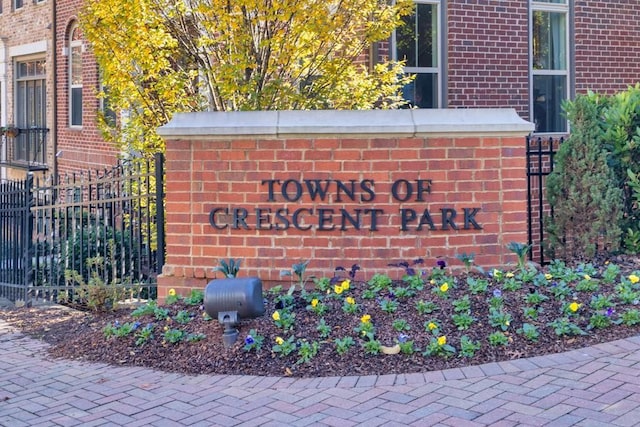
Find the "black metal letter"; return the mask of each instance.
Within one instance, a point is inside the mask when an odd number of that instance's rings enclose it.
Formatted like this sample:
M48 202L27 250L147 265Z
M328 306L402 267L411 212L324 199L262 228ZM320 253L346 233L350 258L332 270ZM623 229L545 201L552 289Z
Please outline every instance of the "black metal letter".
M407 231L407 224L415 220L417 216L415 210L411 209L402 209L400 210L401 218L401 231Z
M470 229L469 225L472 224L475 230L476 229L482 229L482 226L477 223L475 219L475 215L480 211L480 208L464 208L464 229Z
M215 219L216 214L220 212L226 214L224 215L228 215L228 209L224 208L215 208L210 211L209 218L210 225L215 228L219 230L222 230L228 227L228 224L224 224L223 226L217 224L216 221L216 217Z
M412 184L408 181L404 179L401 179L394 182L392 186L392 194L395 199L401 202L404 202L410 199L413 193ZM400 185L406 185L406 194L404 197L400 197L399 190Z
M458 226L455 224L454 220L457 214L456 210L451 208L441 208L442 218L442 226L441 230L449 230L449 224L453 229L458 230Z

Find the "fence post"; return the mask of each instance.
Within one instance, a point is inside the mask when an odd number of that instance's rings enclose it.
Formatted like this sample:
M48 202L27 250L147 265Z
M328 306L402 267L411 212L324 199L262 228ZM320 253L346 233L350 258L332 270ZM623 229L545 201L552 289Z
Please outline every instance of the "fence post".
M25 211L23 217L23 258L24 268L23 289L25 306L31 306L31 302L29 288L32 283L33 273L33 258L35 251L33 239L34 219L33 213L31 209L34 205L34 200L33 189L34 178L32 173L28 173L25 183Z
M156 217L157 239L156 262L156 273L161 274L165 259L165 233L164 188L164 171L163 167L164 157L162 153L155 153L155 171L156 193Z

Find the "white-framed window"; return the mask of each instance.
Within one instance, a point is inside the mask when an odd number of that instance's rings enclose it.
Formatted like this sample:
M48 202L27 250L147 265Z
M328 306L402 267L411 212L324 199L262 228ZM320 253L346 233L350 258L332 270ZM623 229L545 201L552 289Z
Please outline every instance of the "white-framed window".
M83 78L82 55L83 47L80 29L76 24L72 28L69 34L69 123L71 127L78 127L82 126L82 112Z
M569 0L531 0L530 49L531 100L530 105L533 121L536 125L536 132L543 133L566 133L568 129L567 120L563 115L562 104L569 96L570 63L569 40Z
M442 106L441 85L442 74L441 69L442 60L441 55L442 50L441 45L441 0L414 0L415 8L413 13L403 18L403 24L396 29L392 38L392 56L394 60L405 61L404 73L415 75L415 79L403 89L403 95L413 106L421 108L438 108Z
M44 146L39 143L38 135L42 135L46 126L46 60L42 58L16 61L15 84L16 88L15 97L15 123L17 127L26 131L18 134L14 141L15 146L13 154L14 160L41 163L45 164L45 157Z
M17 10L23 7L24 3L24 1L22 0L14 0L13 3L14 10Z

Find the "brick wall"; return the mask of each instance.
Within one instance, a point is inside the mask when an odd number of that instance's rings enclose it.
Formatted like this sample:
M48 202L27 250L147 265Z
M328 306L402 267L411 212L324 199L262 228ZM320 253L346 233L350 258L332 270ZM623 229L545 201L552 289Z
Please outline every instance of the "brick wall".
M640 30L638 26L640 19L640 10L637 0L590 1L581 1L575 0L575 67L576 91L582 93L590 90L601 93L614 93L640 81Z
M310 260L309 273L330 276L337 266L361 265L367 278L376 272L390 272L387 263L424 258L427 266L433 266L439 257L451 265L460 265L455 254L476 252L476 263L487 267L503 265L515 259L504 247L509 241L527 242L525 151L524 137L532 128L511 110L404 110L398 111L204 113L179 115L160 131L166 139L166 225L167 261L159 283L159 297L165 296L168 288L185 289L204 286L214 276L212 269L221 258L244 258L242 276L256 275L269 284L280 283L279 272L297 261ZM309 186L316 188L328 184L325 198L310 196Z
M528 2L519 0L509 1L473 1L449 0L447 4L447 43L448 77L447 81L448 97L448 107L473 107L477 108L496 107L511 107L524 117L528 117L529 103L528 51L529 47L528 22Z
M83 3L82 0L67 0L56 2L57 23L56 30L56 52L58 60L56 64L57 90L57 115L56 119L58 139L57 143L58 161L58 170L60 174L104 168L109 168L116 164L118 151L110 144L105 142L97 125L97 115L100 103L96 96L100 89L98 67L88 42L84 41L83 46L83 114L81 127L71 127L69 117L69 62L70 58L68 54L69 40L69 32L77 19L78 14Z
M47 127L51 127L54 120L53 111L54 101L53 97L54 89L54 69L47 64L53 64L52 43L52 35L50 28L52 21L52 12L50 2L35 3L27 1L23 2L23 7L16 10L13 9L11 0L0 0L2 4L2 14L0 14L0 36L4 47L5 63L5 73L0 78L4 80L1 96L6 98L5 102L0 101L0 108L5 107L6 109L2 114L6 120L1 125L17 123L15 111L16 71L16 63L33 60L45 60L46 64L45 77L46 92L45 107L46 113L45 122ZM16 168L7 168L6 175L8 179L23 179L27 173L24 169ZM53 161L53 154L50 149L45 156L49 166ZM53 139L51 132L47 136L47 147L51 146Z

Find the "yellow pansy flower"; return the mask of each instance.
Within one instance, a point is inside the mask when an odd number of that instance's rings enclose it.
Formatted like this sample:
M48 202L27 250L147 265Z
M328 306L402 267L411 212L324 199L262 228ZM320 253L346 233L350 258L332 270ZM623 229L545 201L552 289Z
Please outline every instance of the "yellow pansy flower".
M339 295L344 291L344 289L342 285L335 285L334 288L334 292Z
M544 276L546 280L549 280L553 278L552 274L548 273L547 272Z
M319 299L312 299L311 304L312 307L316 307L317 306L319 301L317 300Z
M431 331L435 329L437 329L438 326L433 322L429 322L427 326L430 331Z
M442 346L446 344L447 341L446 336L441 336L437 338L438 345Z
M361 322L364 323L369 323L371 319L371 316L367 314L366 314L361 317Z
M341 283L343 290L349 290L350 286L350 281L348 278Z
M175 296L176 294L176 293L175 289L171 288L168 292L168 295L171 296Z
M582 305L576 302L571 302L573 303L569 304L569 310L572 312L576 312L580 307Z
M347 303L352 305L355 304L355 299L352 297L347 297L346 300Z
M431 285L434 285L436 283L435 279L431 279L430 282Z
M275 338L275 340L276 344L281 345L285 342L284 341L283 338L282 338L278 336L278 337Z
M628 277L631 283L634 284L638 283L640 281L640 277L634 274L632 274Z
M273 320L277 321L280 320L280 315L278 311L275 311L272 315Z
M448 283L445 283L440 286L440 291L443 292L447 292L449 288L449 287Z
M512 272L508 272L507 274L506 272L506 277L508 278L512 278L514 277L514 273Z
M586 274L583 276L585 280L591 280L591 277L587 274Z

